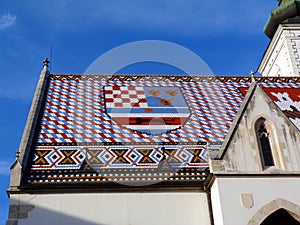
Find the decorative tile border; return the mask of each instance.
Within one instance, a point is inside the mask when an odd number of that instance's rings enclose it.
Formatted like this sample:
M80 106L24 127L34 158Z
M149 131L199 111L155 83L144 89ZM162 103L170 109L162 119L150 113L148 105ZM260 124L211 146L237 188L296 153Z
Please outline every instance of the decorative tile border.
M169 170L157 168L116 168L102 169L98 171L80 172L76 170L55 170L50 172L47 170L32 170L28 180L28 184L33 185L53 185L57 186L62 184L67 185L72 185L77 184L105 186L110 184L117 185L142 186L168 182L167 188L171 184L179 183L183 184L192 183L199 184L204 182L208 175L208 170L201 168L190 167L192 168L181 168L177 170Z
M204 168L208 168L208 161L206 147L205 145L187 145L183 146L177 145L159 146L136 145L132 146L39 146L37 147L33 161L32 170L48 170L71 169L80 169L85 161L93 170L100 170L108 168L157 168L163 160L167 160L168 164L173 168L187 168L191 167Z

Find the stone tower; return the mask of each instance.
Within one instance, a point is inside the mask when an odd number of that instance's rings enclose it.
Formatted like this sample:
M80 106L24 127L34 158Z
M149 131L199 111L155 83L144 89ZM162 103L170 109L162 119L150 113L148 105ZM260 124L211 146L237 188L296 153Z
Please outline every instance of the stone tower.
M300 76L300 61L299 57L300 43L300 0L278 0L278 7L272 11L269 17L267 24L265 25L264 32L271 40L270 44L265 52L261 62L259 66L258 71L264 76Z

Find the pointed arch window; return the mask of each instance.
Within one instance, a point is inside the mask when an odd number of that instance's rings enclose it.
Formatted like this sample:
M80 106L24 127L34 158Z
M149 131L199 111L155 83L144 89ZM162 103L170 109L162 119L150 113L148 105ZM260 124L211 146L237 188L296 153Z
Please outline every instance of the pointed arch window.
M274 166L274 157L273 155L272 148L270 140L270 132L269 128L266 123L266 120L263 118L259 118L261 119L258 119L255 126L256 130L256 134L259 147L261 156L262 162L264 169L271 166Z

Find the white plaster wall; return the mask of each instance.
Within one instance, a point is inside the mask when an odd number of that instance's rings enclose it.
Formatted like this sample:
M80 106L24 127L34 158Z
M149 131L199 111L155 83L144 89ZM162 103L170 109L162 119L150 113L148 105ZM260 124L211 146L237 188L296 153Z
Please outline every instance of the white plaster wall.
M181 225L185 224L192 225L209 225L210 223L207 199L206 193L105 193L101 194L42 194L34 195L24 194L11 196L11 204L20 204L34 205L35 208L28 214L30 216L26 219L20 219L18 225L30 225L34 224L45 225L84 225L93 225L95 224L104 225Z
M223 222L222 207L219 188L218 180L219 179L215 180L213 185L211 188L211 201L213 213L214 219L214 224L218 225L222 225L224 224Z
M274 61L271 63L270 68L268 74L268 76L290 76L294 74L291 57L290 56L289 51L288 40L284 39L284 42L283 42L281 47L276 54L275 52L274 55Z
M219 195L221 200L220 204L221 204L222 217L219 218L220 212L219 207L213 207L213 212L215 219L215 224L230 225L247 225L257 211L270 202L278 198L282 198L295 204L300 205L300 178L290 177L291 178L280 177L276 178L268 177L244 178L238 177L240 178L217 178L213 186L218 186L212 188L212 195ZM247 193L252 193L254 201L254 205L251 209L246 208L242 205L240 195ZM212 203L214 206L215 202L212 197ZM215 191L219 191L219 193L215 193ZM219 221L221 218L223 221Z
M259 67L258 72L262 73L263 76L299 76L300 74L299 54L300 50L299 45L300 38L299 36L300 30L299 26L280 25L272 40L271 41Z

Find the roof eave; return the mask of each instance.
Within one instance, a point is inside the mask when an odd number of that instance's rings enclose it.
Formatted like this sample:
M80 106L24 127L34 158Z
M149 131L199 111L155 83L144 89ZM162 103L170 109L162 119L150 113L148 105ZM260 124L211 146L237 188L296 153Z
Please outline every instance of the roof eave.
M270 38L272 38L274 35L279 24L283 22L285 20L291 18L293 18L300 15L300 0L295 0L291 1L281 5L277 8L272 11L266 24L264 28L264 33Z

